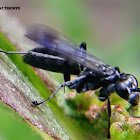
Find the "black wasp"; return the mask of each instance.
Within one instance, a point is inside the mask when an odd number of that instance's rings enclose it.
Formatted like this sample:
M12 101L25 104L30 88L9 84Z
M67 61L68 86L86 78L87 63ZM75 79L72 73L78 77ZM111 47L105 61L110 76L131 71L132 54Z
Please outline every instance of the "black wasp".
M39 105L50 99L63 87L67 86L72 89L75 89L79 93L85 92L89 90L95 90L100 88L99 101L103 101L107 100L107 109L109 118L108 125L108 133L107 138L110 138L110 124L111 108L110 104L109 95L115 92L122 98L128 101L132 106L136 106L139 102L139 98L140 88L138 88L138 84L137 80L133 75L129 74L121 73L118 67L114 68L105 63L94 56L91 55L86 52L86 43L84 42L78 47L74 44L73 44L67 39L54 30L44 25L38 24L32 24L27 30L25 36L33 41L35 41L39 46L27 52L12 52L0 51L7 54L23 54L23 61L28 64L35 67L55 72L63 73L65 83L61 84L61 85L50 97L45 100L41 102L33 101L34 106ZM75 80L70 80L70 75L73 74L78 76Z

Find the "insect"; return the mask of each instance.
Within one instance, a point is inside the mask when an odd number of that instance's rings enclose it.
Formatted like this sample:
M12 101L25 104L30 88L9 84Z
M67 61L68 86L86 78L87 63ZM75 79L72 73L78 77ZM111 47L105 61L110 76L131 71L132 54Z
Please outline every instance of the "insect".
M38 24L32 24L27 30L25 36L31 40L42 46L33 49L27 52L12 52L0 51L7 54L23 54L23 61L28 64L35 67L55 72L63 73L64 79L65 82L48 98L41 102L33 101L34 106L39 105L50 99L63 87L67 86L72 89L76 89L77 92L80 93L90 90L94 90L99 89L100 94L99 95L99 101L107 101L108 121L108 131L107 138L110 138L110 127L111 107L109 97L112 93L116 92L120 97L128 101L132 106L136 106L138 104L139 100L140 88L138 88L138 83L136 78L132 74L121 73L118 67L112 67L95 57L86 52L86 43L83 42L79 47L69 41L69 40L62 36L56 31L44 25ZM75 80L70 80L70 75L73 74L78 76Z

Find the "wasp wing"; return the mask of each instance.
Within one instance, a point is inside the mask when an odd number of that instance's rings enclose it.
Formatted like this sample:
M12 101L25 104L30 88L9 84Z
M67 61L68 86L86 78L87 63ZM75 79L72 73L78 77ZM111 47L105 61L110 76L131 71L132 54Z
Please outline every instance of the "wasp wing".
M27 29L25 36L30 39L41 45L43 47L36 48L32 50L37 52L49 54L53 55L58 56L65 59L67 62L72 63L77 63L87 68L93 72L94 73L99 75L100 76L105 76L105 69L110 66L106 64L102 61L95 57L91 55L86 53L86 51L84 51L79 48L73 43L63 36L60 33L49 27L41 24L31 24Z

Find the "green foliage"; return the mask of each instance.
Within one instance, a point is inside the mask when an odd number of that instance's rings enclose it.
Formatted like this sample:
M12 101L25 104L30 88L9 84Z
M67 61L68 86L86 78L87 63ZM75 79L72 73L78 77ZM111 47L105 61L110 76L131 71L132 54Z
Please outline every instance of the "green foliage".
M41 136L34 131L33 130L30 124L25 121L26 120L20 117L18 113L14 111L6 105L1 102L0 103L0 112L1 116L0 123L1 124L0 127L0 135L1 133L0 138L2 140L7 140L5 139L9 140L16 139L14 140L18 139L23 140L27 139L25 140L30 140L31 138L35 140L42 140Z

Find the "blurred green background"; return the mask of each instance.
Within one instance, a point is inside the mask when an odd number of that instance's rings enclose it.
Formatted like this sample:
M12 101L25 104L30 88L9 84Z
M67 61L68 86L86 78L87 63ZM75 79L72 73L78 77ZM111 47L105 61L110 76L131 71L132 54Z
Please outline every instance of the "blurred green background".
M87 51L94 55L113 67L115 66L119 66L122 72L130 73L137 77L138 80L140 80L140 71L139 73L140 65L139 61L140 59L140 11L139 9L140 1L134 0L135 1L125 0L123 1L119 0L115 1L109 0L103 1L105 0L61 0L57 1L49 0L39 0L41 1L33 0L0 0L0 6L19 6L21 10L5 10L9 15L15 17L13 20L17 20L25 27L32 23L40 23L48 25L57 30L65 35L78 45L83 41L87 42ZM0 121L0 140L14 140L19 139L18 135L22 136L20 135L24 135L23 132L27 134L28 130L25 126L20 125L20 121L19 123L18 134L16 136L17 131L15 132L12 130L17 120L8 119L12 117L7 115L5 111L0 107L1 114ZM32 130L30 130L30 134L25 136L27 137L22 139L41 139L40 136L36 136ZM53 77L61 82L63 81L61 74L52 74ZM14 135L15 137L10 136ZM4 116L8 116L7 118Z

